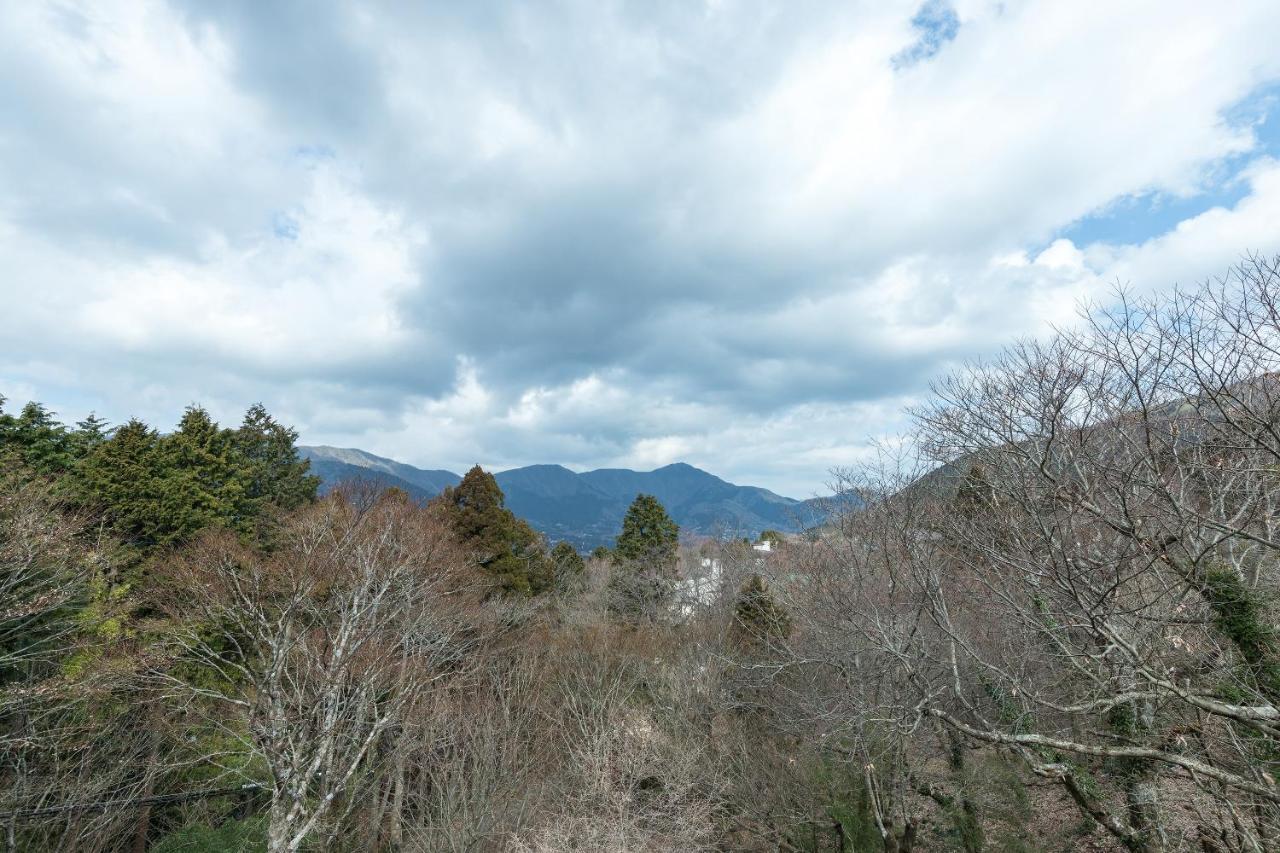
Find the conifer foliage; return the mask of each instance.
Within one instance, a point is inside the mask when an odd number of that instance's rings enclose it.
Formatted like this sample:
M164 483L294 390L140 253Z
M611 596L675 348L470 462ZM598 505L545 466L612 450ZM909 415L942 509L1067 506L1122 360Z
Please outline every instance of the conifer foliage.
M202 407L188 407L173 433L161 434L136 418L111 431L104 420L92 414L71 430L39 403L29 402L17 417L5 414L0 396L0 451L37 473L58 478L63 490L86 508L101 513L123 540L146 551L188 540L200 531L214 526L250 535L270 511L296 509L314 500L320 479L308 474L309 463L296 454L297 432L276 422L261 405L252 406L238 429L220 427Z
M583 558L575 548L567 541L561 541L555 545L550 554L550 558L554 568L557 588L565 592L575 592L580 591L585 582L586 567Z
M615 562L610 579L611 607L618 613L629 618L653 619L665 612L674 594L678 551L679 529L658 499L651 495L639 494L629 508L613 552Z
M752 574L744 584L739 592L734 612L734 628L741 645L752 647L765 647L772 646L788 638L792 629L791 620L785 609L776 601L772 592L760 574Z
M447 488L435 501L445 509L455 532L478 564L487 571L501 591L518 594L536 594L548 590L554 582L554 567L547 555L544 540L531 526L505 507L505 497L494 476L476 464L463 478L457 486Z
M673 521L657 498L651 495L639 494L632 503L624 519L622 531L616 542L615 550L618 556L627 560L636 560L674 568L679 530L678 525Z

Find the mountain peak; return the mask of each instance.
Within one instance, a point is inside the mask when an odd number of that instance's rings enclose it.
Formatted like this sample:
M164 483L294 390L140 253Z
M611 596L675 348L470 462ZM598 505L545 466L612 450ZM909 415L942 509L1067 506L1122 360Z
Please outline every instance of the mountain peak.
M711 536L754 536L766 529L798 531L805 504L758 487L735 485L686 462L675 462L647 472L616 468L578 473L556 463L536 464L495 473L495 478L506 496L507 506L553 540L567 540L584 551L601 544L611 544L620 530L624 515L638 493L655 495L684 531ZM325 490L346 479L369 479L402 488L420 499L429 498L459 481L459 475L446 471L427 471L354 448L307 446L298 449L312 461L313 471L322 477Z

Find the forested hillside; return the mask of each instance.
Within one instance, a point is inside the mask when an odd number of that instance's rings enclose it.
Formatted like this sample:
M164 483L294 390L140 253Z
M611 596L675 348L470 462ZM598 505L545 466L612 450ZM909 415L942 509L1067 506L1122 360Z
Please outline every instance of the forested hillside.
M1149 300L1122 293L1077 329L1020 345L938 380L933 397L912 412L914 434L878 467L843 473L851 501L806 537L771 532L758 549L735 539L683 550L673 513L689 471L568 473L527 469L505 482L477 466L424 503L413 471L381 469L392 480L337 488L323 496L293 432L256 405L232 428L191 406L169 433L135 420L114 427L92 416L70 427L37 403L0 411L0 824L10 851L416 850L615 851L1265 851L1280 849L1280 531L1280 261L1257 259L1210 286ZM658 484L630 498L608 545L588 558L522 519L522 477L572 503L584 482L608 495Z

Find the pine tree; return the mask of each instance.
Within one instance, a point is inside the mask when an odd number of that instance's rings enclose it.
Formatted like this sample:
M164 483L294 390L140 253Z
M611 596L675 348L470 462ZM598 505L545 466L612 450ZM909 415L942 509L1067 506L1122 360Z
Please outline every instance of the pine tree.
M288 511L314 501L321 478L309 474L310 461L299 457L296 449L297 431L277 423L260 404L255 404L246 413L241 425L232 438L244 469L244 514L257 516L269 505Z
M526 523L505 507L505 497L493 476L476 464L457 486L448 488L436 500L448 513L452 525L461 542L472 551L478 564L491 575L504 592L519 594L535 594L550 589L554 580L554 566L547 556L542 537Z
M614 552L625 560L639 561L674 570L678 544L679 528L656 497L639 493L632 503L624 519L622 531L616 541Z
M734 632L742 646L765 647L772 646L789 637L792 629L790 617L774 598L768 586L759 574L752 574L740 589L734 612Z
M552 549L550 557L555 573L555 586L562 591L573 592L579 591L585 583L585 563L577 550L568 541L561 541Z
M655 619L665 612L674 595L675 587L679 528L656 498L650 495L639 494L628 510L614 548L614 565L610 577L610 605L615 612L627 618Z
M62 474L74 464L76 456L71 434L42 404L33 401L27 403L17 417L0 414L0 448L12 451L28 467L41 474Z

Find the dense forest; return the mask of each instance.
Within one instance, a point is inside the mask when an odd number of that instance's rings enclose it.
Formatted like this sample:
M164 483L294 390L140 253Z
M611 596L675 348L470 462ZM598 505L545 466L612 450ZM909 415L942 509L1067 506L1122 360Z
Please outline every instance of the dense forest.
M356 481L320 499L293 432L256 405L232 428L192 406L169 433L135 420L113 427L93 415L71 427L36 402L14 411L0 398L0 826L9 851L639 851L1197 851L1221 853L1280 850L1280 260L1255 258L1202 287L1149 298L1118 291L1114 304L1087 309L1079 325L939 379L905 435L867 469L840 472L829 522L805 534L752 543L685 540L655 497L637 494L613 545L585 559L567 543L550 543L509 509L494 476L478 467L430 503ZM719 594L680 606L680 585L710 566Z

